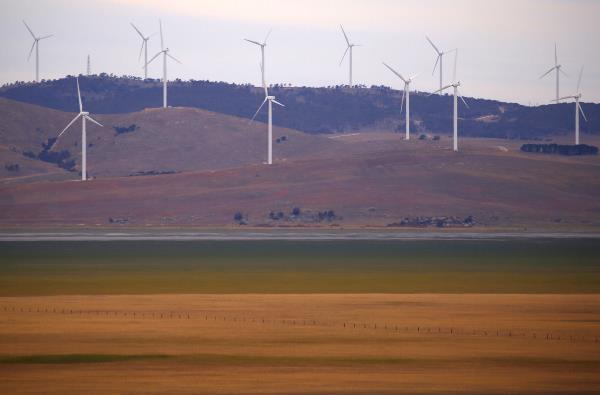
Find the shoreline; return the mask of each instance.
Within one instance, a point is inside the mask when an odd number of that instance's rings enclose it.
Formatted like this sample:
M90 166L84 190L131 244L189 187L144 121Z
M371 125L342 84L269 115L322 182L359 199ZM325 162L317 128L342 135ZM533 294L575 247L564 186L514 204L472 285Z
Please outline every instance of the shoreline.
M43 241L264 241L272 240L291 241L404 241L459 240L523 240L546 239L593 239L600 238L600 232L514 231L441 231L435 232L423 230L408 230L404 231L373 229L332 230L314 229L291 230L273 229L253 229L249 230L227 229L200 230L196 231L181 229L113 229L109 230L89 229L78 231L74 229L66 230L46 230L0 231L0 242L13 242L22 241L26 242Z

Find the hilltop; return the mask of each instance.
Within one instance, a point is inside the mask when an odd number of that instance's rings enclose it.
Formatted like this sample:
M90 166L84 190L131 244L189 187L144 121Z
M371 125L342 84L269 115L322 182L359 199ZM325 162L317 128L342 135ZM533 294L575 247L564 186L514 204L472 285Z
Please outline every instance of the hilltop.
M94 118L106 127L102 128L88 122L87 130L88 150L88 175L92 177L108 177L182 172L196 170L214 170L263 163L266 159L266 126L259 122L250 123L245 119L194 108L160 108L125 114L93 114ZM0 127L0 156L4 161L0 170L0 178L29 181L54 175L51 179L77 178L76 174L66 174L68 169L78 171L81 160L81 128L79 120L47 151L48 145L75 115L24 103L0 98L0 117L3 121ZM330 149L336 145L334 141L277 126L274 130L274 157L281 161L314 155ZM56 153L66 152L63 168L34 159L41 154L48 151ZM10 171L5 166L12 164L20 165L18 171Z
M353 88L337 86L317 88L280 86L275 84L270 91L288 107L276 111L274 118L275 125L313 134L334 133L380 130L392 132L404 130L404 120L399 110L402 92L385 86L359 87ZM543 139L551 136L571 134L573 129L573 103L532 107L486 99L466 97L470 108L460 107L460 132L462 136L515 139ZM144 80L134 77L118 77L102 74L88 77L80 76L81 87L86 109L95 114L119 114L136 112L162 105L160 80ZM191 107L244 118L251 117L263 98L263 91L248 84L237 85L223 82L175 80L169 83L169 104L175 107ZM0 96L19 101L64 111L76 110L77 98L73 76L60 79L44 81L38 84L17 82L0 87ZM432 95L422 92L412 92L411 97L411 125L415 133L450 134L452 121L452 97L448 95ZM582 106L589 120L581 125L584 142L586 134L600 134L600 104L583 103ZM266 113L261 113L257 120L266 121Z

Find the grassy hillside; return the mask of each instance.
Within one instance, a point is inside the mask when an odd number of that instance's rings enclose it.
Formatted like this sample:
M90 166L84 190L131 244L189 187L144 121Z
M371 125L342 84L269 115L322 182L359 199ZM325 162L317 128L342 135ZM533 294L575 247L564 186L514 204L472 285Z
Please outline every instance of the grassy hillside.
M103 124L102 128L88 122L88 176L95 177L122 176L197 170L213 170L260 163L266 161L267 137L266 125L259 122L249 124L248 120L193 108L171 108L166 109L151 109L129 114L103 115L92 114L94 118ZM21 180L30 180L22 177L37 173L45 173L48 166L42 162L23 155L37 156L44 151L44 145L61 131L75 115L6 99L0 99L0 117L4 120L0 126L0 156L1 162L0 177ZM336 144L331 140L276 126L274 130L274 157L279 160L310 156L329 149ZM51 152L68 152L67 160L74 161L72 179L77 178L81 162L81 125L79 121L52 146ZM3 167L19 163L19 171L8 171ZM57 166L51 166L54 172L67 172Z
M406 217L427 216L474 216L477 227L534 227L565 229L600 227L600 180L597 176L600 166L596 157L569 158L539 154L526 154L518 151L518 144L500 146L502 140L462 139L460 153L449 151L450 140L405 142L397 135L363 134L336 139L331 149L309 158L278 160L272 167L256 164L220 170L198 171L148 177L101 178L85 183L71 181L0 186L0 224L7 226L111 225L110 218L122 220L125 226L163 225L174 226L235 226L234 213L240 212L251 226L355 226L368 225L385 226ZM303 221L290 218L290 212L295 206L308 213L333 210L336 217ZM268 215L272 212L284 212L284 219L274 219Z
M277 111L273 122L277 125L310 133L333 133L375 129L392 131L404 128L404 120L399 111L402 92L385 87L357 88L350 89L342 86L320 88L288 87L275 86L270 91L288 107ZM470 108L461 107L459 112L461 119L461 135L470 136L505 138L543 138L554 135L572 134L573 127L573 103L530 107L491 100L467 97ZM112 114L136 112L146 108L159 107L162 103L161 83L157 80L143 80L133 77L100 76L81 77L81 86L87 109L94 113ZM169 83L169 102L172 106L197 108L247 118L251 117L263 98L263 91L251 86L205 81L183 81L177 80ZM65 111L76 110L77 101L74 77L36 83L18 83L6 85L0 89L0 96ZM446 134L452 130L452 97L415 92L411 97L412 128L416 133ZM581 122L583 134L600 133L600 104L582 103L589 122ZM263 112L258 119L263 121L267 118Z

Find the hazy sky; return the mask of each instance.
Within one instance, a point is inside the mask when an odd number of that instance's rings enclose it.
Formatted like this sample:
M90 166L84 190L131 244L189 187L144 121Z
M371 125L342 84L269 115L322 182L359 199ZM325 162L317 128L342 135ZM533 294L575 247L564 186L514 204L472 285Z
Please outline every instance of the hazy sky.
M483 97L529 104L545 103L554 97L554 76L538 79L554 63L554 41L558 43L559 62L570 76L561 79L561 94L574 94L579 67L585 66L582 88L585 102L600 102L600 1L590 0L418 0L413 1L375 0L89 0L82 1L52 0L0 0L0 35L2 42L0 61L0 83L34 79L35 60L26 61L32 40L22 22L24 18L37 35L55 34L40 44L40 78L53 78L85 72L87 54L91 54L93 74L102 72L143 76L142 63L138 61L141 40L128 23L133 22L146 34L158 32L158 18L162 18L166 44L183 64L170 63L169 78L202 79L260 84L259 48L244 41L245 37L261 41L269 29L273 29L267 48L267 79L269 83L290 83L294 85L323 86L347 83L348 63L338 66L346 45L338 25L343 24L351 40L362 46L354 49L354 82L368 85L383 84L399 88L402 82L381 65L384 60L405 75L421 73L413 85L416 90L433 91L438 85L438 74L431 76L436 55L425 39L426 33L442 49L460 48L457 75L463 84L462 93L466 96ZM149 77L159 78L163 72L161 62L156 61L150 66ZM448 55L444 69L446 83L452 78L453 59ZM158 35L150 39L149 54L153 55L161 48Z

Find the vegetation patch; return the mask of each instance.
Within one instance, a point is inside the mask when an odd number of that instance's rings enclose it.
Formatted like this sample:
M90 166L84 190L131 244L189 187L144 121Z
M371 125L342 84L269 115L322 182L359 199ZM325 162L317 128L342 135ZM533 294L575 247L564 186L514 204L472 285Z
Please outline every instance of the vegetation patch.
M114 131L115 129L116 135L131 133L140 128L136 124L132 124L128 126L113 126Z
M137 360L160 359L170 358L166 355L154 354L139 354L135 355L129 354L37 354L35 355L7 356L0 356L0 364L72 364L95 363L119 362Z
M556 154L569 156L590 155L598 155L598 147L584 144L574 145L543 144L525 144L521 146L521 151L525 152L536 153Z
M471 227L476 224L473 216L469 215L463 219L453 216L429 217L424 216L412 217L407 217L399 221L386 225L389 227L437 227L441 228L454 227Z
M8 163L10 164L5 164L5 169L10 172L18 172L20 169L20 165L17 163Z

